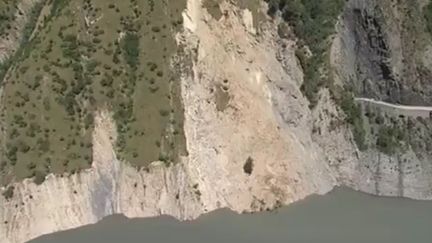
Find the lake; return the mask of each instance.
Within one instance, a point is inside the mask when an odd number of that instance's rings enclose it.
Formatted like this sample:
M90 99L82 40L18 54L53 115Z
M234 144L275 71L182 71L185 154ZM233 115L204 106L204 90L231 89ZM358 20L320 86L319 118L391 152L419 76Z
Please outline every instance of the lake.
M276 211L246 215L237 215L227 210L220 210L203 216L195 221L187 222L180 222L170 217L165 217L141 219L127 219L122 216L115 216L109 217L97 224L83 227L77 229L44 236L30 242L33 243L70 243L74 242L109 243L121 242L126 243L144 242L155 243L219 243L223 242L248 243L269 243L273 242L296 243L403 243L432 243L432 202L393 198L381 198L372 196L346 189L337 189L333 192L324 196L312 196L302 201L280 209Z

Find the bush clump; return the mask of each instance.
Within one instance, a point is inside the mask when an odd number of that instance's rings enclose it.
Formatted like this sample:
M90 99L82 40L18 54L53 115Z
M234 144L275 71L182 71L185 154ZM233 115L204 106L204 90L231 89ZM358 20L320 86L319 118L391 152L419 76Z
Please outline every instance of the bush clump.
M250 157L249 156L245 163L243 167L244 173L245 173L249 175L251 175L253 170L253 159Z
M46 177L46 173L38 170L36 170L34 174L34 183L38 185L40 185L44 182Z
M5 198L6 199L8 200L12 198L14 194L14 188L15 190L14 186L9 186L2 194Z
M365 138L366 134L364 127L361 110L359 105L355 103L355 100L350 92L344 92L340 101L340 106L344 112L346 116L345 121L351 125L351 129L356 143L358 148L363 151L367 149Z
M402 145L402 141L404 140L405 136L404 132L400 128L395 125L391 126L387 126L380 128L379 132L377 137L376 144L380 152L390 155L395 153Z
M139 60L139 37L138 35L134 33L128 32L125 36L123 41L124 57L128 65L134 69L137 67Z
M426 24L426 28L428 32L432 35L432 2L431 2L425 6L423 10L423 12Z

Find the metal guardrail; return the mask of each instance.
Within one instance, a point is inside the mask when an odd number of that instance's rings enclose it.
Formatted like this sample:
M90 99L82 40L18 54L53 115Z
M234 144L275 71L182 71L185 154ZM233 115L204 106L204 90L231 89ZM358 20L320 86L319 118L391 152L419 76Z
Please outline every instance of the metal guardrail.
M368 98L355 98L353 99L357 102L364 103L380 108L384 109L389 112L394 113L396 114L394 115L402 115L417 118L415 117L432 118L432 106L412 106L396 104L386 102L372 99Z

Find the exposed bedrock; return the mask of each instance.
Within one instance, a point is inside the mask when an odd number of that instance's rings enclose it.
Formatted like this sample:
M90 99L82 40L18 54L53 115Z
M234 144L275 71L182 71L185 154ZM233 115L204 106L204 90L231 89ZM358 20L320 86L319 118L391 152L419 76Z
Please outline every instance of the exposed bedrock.
M341 77L343 81L355 87L355 92L361 96L383 100L394 103L401 103L411 105L430 105L432 101L431 71L429 62L431 45L429 35L426 31L422 11L425 1L401 1L397 2L388 0L381 1L371 0L352 0L347 2L344 12L337 27L340 35L341 46L338 47L345 62L340 64L343 68Z

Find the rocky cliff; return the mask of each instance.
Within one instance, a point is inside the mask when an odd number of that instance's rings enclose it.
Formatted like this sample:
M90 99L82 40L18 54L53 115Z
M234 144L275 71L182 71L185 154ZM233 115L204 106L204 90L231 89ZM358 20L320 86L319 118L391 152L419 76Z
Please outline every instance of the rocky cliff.
M426 21L423 16L424 9L428 1L400 1L396 4L392 1L375 1L348 1L343 12L338 28L342 44L339 48L343 54L344 77L355 89L357 93L364 96L382 99L392 102L413 105L430 104L430 73L430 35L426 28Z
M206 212L225 207L238 212L255 212L289 204L312 194L323 194L340 185L380 195L404 196L420 199L432 199L432 169L423 150L409 147L400 154L387 154L373 147L361 151L356 144L345 114L326 88L320 89L317 105L311 111L308 101L301 91L304 75L296 53L296 38L282 38L278 32L279 17L262 21L258 30L251 12L227 0L219 4L222 14L219 19L213 18L201 4L201 0L189 0L183 16L184 31L177 35L177 42L185 50L180 58L193 64L182 73L182 95L185 111L184 129L187 142L188 155L182 157L180 163L167 167L161 162L155 162L147 169L137 169L118 159L112 147L116 138L115 126L109 111L100 111L96 115L93 137L93 168L71 176L50 175L40 187L29 180L15 184L12 199L0 198L0 242L23 242L41 235L93 223L110 214L124 214L128 217L147 217L167 214L182 220L193 219ZM369 9L372 1L348 1L338 24L331 51L331 62L336 81L342 84L353 82L357 91L381 97L379 80L398 80L397 70L391 69L402 63L397 57L400 46L407 46L390 37L393 43L384 40L386 28L380 26L374 18L377 8ZM370 89L354 81L370 79ZM384 20L390 21L385 15L379 15Z
M348 1L336 27L337 34L333 42L331 59L336 82L351 88L355 97L366 97L378 100L387 101L394 104L415 105L430 105L430 84L429 79L431 41L430 34L426 30L424 15L425 7L428 1L401 1L397 3L390 1ZM370 106L364 106L362 119L367 147L357 153L355 162L351 163L355 176L345 183L360 190L379 195L404 196L420 199L431 199L431 156L428 148L430 133L430 120L421 118L421 113L405 114L396 110L387 113L382 107L377 109ZM341 165L345 164L350 159L339 159Z

